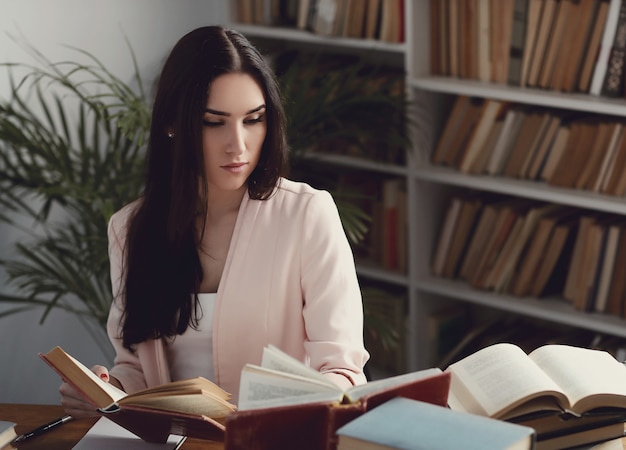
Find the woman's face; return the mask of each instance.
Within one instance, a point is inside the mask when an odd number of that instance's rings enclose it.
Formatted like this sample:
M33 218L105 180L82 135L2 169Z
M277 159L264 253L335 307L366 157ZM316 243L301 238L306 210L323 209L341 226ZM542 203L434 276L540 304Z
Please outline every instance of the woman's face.
M205 163L205 169L210 191L232 191L244 188L250 175L258 163L263 143L267 132L265 99L261 88L250 75L241 73L230 73L218 77L212 83L203 116L203 148Z

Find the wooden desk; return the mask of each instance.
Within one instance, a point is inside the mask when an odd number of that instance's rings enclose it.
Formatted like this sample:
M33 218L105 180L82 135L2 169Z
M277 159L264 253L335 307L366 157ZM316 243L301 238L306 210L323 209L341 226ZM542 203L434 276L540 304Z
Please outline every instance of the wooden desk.
M17 450L70 450L85 434L98 418L90 418L88 419L80 419L69 422L38 437L13 445ZM51 421L64 414L63 409L60 405L4 404L0 404L0 419L17 423L16 431L19 435ZM223 444L209 441L194 439L187 439L180 450L224 450Z

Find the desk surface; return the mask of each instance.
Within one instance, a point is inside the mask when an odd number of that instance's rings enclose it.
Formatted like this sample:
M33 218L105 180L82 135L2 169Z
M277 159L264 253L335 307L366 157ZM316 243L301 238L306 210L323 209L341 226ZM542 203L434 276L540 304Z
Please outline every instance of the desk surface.
M13 445L17 450L70 450L84 435L98 418L76 420L69 422L38 437ZM63 415L63 408L59 405L4 404L0 404L0 419L17 423L16 431L18 435L31 430L54 419ZM196 439L187 439L180 450L223 450L224 444Z

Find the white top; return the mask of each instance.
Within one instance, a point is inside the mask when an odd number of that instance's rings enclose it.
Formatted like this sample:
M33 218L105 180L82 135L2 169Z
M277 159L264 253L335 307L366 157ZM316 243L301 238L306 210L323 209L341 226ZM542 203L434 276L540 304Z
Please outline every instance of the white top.
M198 295L201 311L198 323L198 329L189 328L182 334L168 341L166 348L172 382L173 381L202 376L214 382L212 328L214 307L217 293L202 293Z

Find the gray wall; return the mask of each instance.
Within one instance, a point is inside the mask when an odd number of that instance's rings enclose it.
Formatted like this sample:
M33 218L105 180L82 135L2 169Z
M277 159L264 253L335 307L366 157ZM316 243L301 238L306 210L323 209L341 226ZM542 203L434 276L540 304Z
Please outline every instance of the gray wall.
M179 37L197 26L224 23L227 17L227 2L213 0L0 0L0 62L31 62L22 42L31 44L54 62L77 57L76 53L65 46L73 46L89 51L97 57L116 75L129 82L133 70L129 52L124 36L128 38L137 57L140 70L148 86L154 79L166 54ZM0 402L23 403L59 403L58 387L61 380L36 356L58 344L89 366L105 362L103 353L75 317L61 312L54 312L40 325L41 310L0 318ZM0 255L5 256L20 237L17 232L0 224ZM5 72L0 68L0 97L6 96L8 90ZM0 292L11 292L6 285L6 275L0 270ZM0 313L7 306L0 304Z

